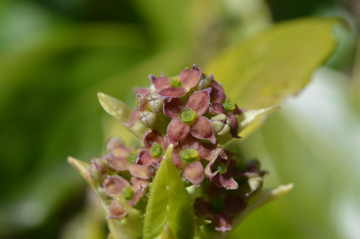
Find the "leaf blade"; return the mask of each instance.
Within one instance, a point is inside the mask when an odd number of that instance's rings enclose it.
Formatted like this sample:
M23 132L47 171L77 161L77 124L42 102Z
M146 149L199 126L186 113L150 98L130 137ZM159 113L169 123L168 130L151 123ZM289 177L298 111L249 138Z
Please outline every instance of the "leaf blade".
M194 213L189 196L176 168L172 162L171 159L172 146L169 146L164 157L150 189L150 196L146 211L144 225L144 230L143 239L151 239L162 235L163 231L167 229L172 231L174 237L180 239L189 239L193 237L194 231Z

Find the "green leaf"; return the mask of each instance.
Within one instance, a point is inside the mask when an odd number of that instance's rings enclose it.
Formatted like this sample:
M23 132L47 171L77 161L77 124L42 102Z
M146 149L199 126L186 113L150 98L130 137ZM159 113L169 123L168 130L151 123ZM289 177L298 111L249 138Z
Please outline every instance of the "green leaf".
M171 160L172 145L168 147L168 148L153 182L150 188L150 196L146 211L144 226L144 230L143 239L152 239L161 235L162 237L169 234L165 231L169 229L172 233L172 237L164 237L167 238L188 239L193 238L194 232L194 213L190 198L186 191L184 184L179 175L178 171Z
M337 19L327 18L311 18L292 21L276 25L255 38L231 47L222 54L207 66L204 72L213 73L216 79L222 83L229 97L241 107L248 109L255 109L266 108L278 105L287 97L298 93L310 80L312 73L330 57L338 43L332 33L334 27L341 22Z
M128 126L124 124L128 123L130 121L130 117L132 113L132 111L128 105L127 105L123 102L113 97L107 95L103 93L99 92L98 95L99 101L101 105L107 113L108 113L120 121L125 125L128 130L136 136L140 138L142 138L144 134L148 129L143 126L138 119L132 126Z

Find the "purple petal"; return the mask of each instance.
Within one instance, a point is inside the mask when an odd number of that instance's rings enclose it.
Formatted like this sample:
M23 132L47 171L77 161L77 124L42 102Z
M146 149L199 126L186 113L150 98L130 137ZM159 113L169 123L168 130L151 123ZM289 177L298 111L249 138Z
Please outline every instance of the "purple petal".
M126 186L130 186L129 182L125 179L120 176L116 175L112 176L109 176L105 179L103 183L103 187L105 191L106 194L110 196L115 195L120 195L122 191Z
M116 200L112 200L109 209L109 214L110 214L107 218L107 220L111 218L114 219L118 219L123 217L127 214L125 210L121 204L121 203Z
M236 114L230 113L228 114L231 122L230 125L230 131L232 135L232 137L237 138L241 138L238 135L238 121L235 115Z
M155 141L156 142L161 145L165 144L164 143L164 140L162 135L158 132L154 130L153 130L146 132L143 138L143 142L145 147L149 149L152 145Z
M190 132L190 126L187 125L178 119L173 119L169 124L167 128L167 132L169 139L170 143L171 143L176 146L178 143L186 139Z
M130 121L125 125L129 126L132 126L139 117L140 113L140 109L135 109L137 110L134 110L131 116Z
M140 187L135 193L132 198L129 202L130 207L131 206L135 206L144 195L145 195L146 191L146 187Z
M133 177L129 180L131 181L133 190L136 191L141 188L144 188L148 186L149 182L150 181L142 179L135 177Z
M206 165L204 172L206 176L210 179L211 182L213 178L218 174L218 170L217 170L213 172L212 169L212 168L217 160L216 158L212 160Z
M143 149L139 151L138 156L136 160L136 164L148 166L152 164L154 160L154 159L150 154L147 149Z
M159 92L159 95L164 98L179 98L185 95L188 92L182 87L169 87L164 89Z
M215 215L212 217L212 223L216 231L224 232L231 231L232 227L231 223L231 219L230 216L224 213L220 213Z
M172 152L172 156L171 157L172 161L176 167L181 168L182 168L183 164L183 163L179 155L179 152L182 150L180 146L177 146L176 148L175 146Z
M190 181L193 184L198 187L200 186L204 178L204 169L200 161L195 161L187 166L184 170L184 177Z
M222 175L221 174L217 174L216 177L213 178L213 182L220 187L223 187L229 190L234 190L238 188L238 183L227 173Z
M195 137L196 138L201 139L208 140L214 144L216 143L216 140L212 126L210 122L206 117L202 116L198 116L198 117L193 125L192 124L191 131L191 135Z
M187 101L186 106L186 107L190 108L196 112L197 116L203 115L208 109L210 101L209 92L208 90L200 90L202 91L198 91L190 95Z
M144 98L144 96L152 92L147 88L134 88L134 90L136 97L140 98L140 99Z
M160 76L162 77L156 77L152 75L149 75L150 81L151 79L152 85L153 83L157 91L160 91L166 88L172 87L170 86L172 85L168 82L168 78L166 77Z
M141 179L147 179L151 178L152 174L152 173L149 167L144 165L133 164L129 166L129 170L132 176L137 177Z
M210 94L212 102L221 103L226 99L226 96L222 86L217 82L214 79L213 75L211 75L210 78L211 78L211 82L210 86L212 89L211 94Z
M198 151L200 158L208 160L211 160L213 153L213 152L216 148L216 145L212 144L204 143L200 143L196 149Z
M240 109L235 103L235 110L234 108L233 113L239 115L243 113L244 111L244 109Z
M177 98L169 98L164 102L163 106L163 110L166 116L167 116L172 119L177 118L184 106L184 104Z
M127 157L131 151L127 148L119 137L116 136L107 141L106 146L107 150L111 152L114 156L119 157Z
M120 171L124 171L128 169L129 165L129 164L126 158L124 157L116 157L110 154L106 154L108 155L103 156L103 159L106 163L107 161L108 166L112 168L113 169Z
M209 113L212 114L219 114L221 113L226 114L226 111L222 103L218 103L214 102L215 103L211 103L209 109Z
M199 82L201 78L202 73L200 68L194 65L192 70L191 70L187 68L181 72L180 72L179 77L180 83L181 81L183 85L187 92L192 88L196 86Z

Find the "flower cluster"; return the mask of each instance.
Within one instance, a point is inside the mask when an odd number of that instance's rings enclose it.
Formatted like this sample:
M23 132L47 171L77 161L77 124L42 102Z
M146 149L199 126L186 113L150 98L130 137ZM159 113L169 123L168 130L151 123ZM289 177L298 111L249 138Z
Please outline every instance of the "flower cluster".
M131 116L127 126L131 127L136 121L140 121L148 130L143 137L143 147L138 150L130 150L117 138L111 139L107 145L108 153L100 159L96 158L91 161L91 176L98 182L105 195L109 200L110 218L120 218L126 216L126 211L118 201L119 194L128 201L131 207L141 207L140 202L147 200L146 192L148 185L153 178L167 148L170 144L174 146L171 157L174 164L181 172L188 186L193 186L201 192L201 197L195 198L194 205L197 216L205 221L210 220L217 231L231 231L231 218L246 207L246 199L262 187L262 178L265 172L260 170L259 164L255 161L236 160L236 155L224 149L222 145L230 139L238 137L238 115L242 114L242 110L228 99L220 83L216 82L214 77L203 74L200 68L194 65L192 69L187 68L174 77L156 76L150 75L151 85L147 88L136 88L137 108Z

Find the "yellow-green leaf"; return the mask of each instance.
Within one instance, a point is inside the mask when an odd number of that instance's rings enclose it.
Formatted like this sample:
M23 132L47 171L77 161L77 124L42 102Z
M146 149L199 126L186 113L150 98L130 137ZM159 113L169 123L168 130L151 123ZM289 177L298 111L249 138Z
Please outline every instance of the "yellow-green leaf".
M276 25L253 39L247 41L231 47L222 54L207 66L204 72L213 73L216 79L222 83L229 97L241 107L248 109L258 109L271 107L279 104L287 97L297 94L309 81L313 72L329 58L336 46L337 42L333 34L333 28L341 21L331 18L310 18L286 22Z
M178 171L171 160L172 144L167 150L150 188L150 196L145 215L143 239L153 239L162 236L169 236L171 231L171 237L164 237L166 238L189 239L193 238L194 232L194 213L190 198L187 192L184 184L180 177ZM169 231L164 231L164 229Z

